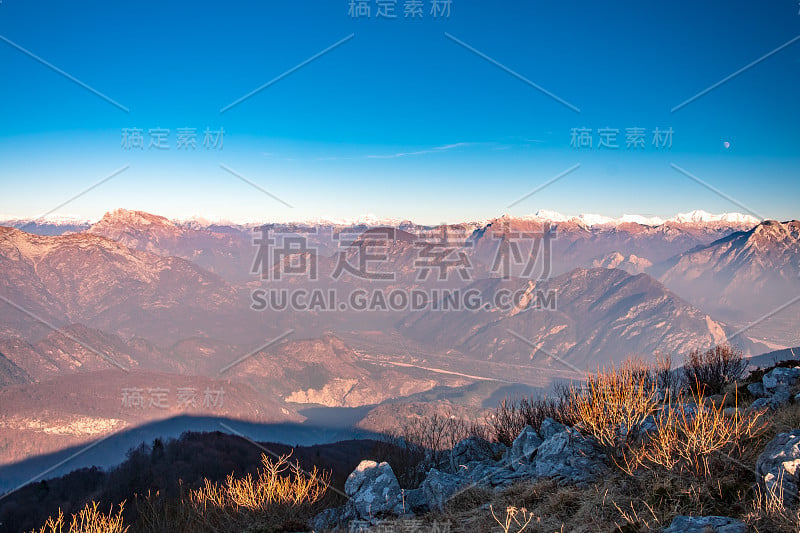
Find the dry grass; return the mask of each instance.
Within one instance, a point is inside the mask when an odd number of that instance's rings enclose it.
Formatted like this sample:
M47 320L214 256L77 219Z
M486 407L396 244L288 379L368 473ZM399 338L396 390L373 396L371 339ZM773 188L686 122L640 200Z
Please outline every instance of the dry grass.
M329 480L327 475L320 473L315 467L306 475L297 464L288 463L288 456L282 456L275 462L262 453L262 468L258 472L258 477L249 474L243 478L236 479L232 474L228 476L226 482L221 484L211 482L207 480L202 488L190 492L190 501L195 508L202 509L212 508L254 511L267 511L276 506L289 506L294 507L307 503L314 503L320 500L325 494Z
M725 475L717 479L698 479L661 470L640 469L633 476L617 471L590 485L577 487L546 479L520 482L502 491L476 490L467 497L461 495L448 503L442 512L426 519L452 523L452 531L469 533L496 530L498 524L491 511L511 507L526 509L527 515L532 517L525 531L540 533L552 533L558 531L581 532L623 532L627 533L657 531L669 525L678 514L698 516L709 515L745 516L753 478L748 470L745 482L740 477L745 471ZM503 514L495 512L501 520Z
M530 513L524 508L519 508L512 506L507 506L504 513L502 513L498 516L490 504L490 511L493 518L499 525L504 533L521 533L527 529L534 517L532 513Z
M272 460L262 453L262 466L256 476L249 475L239 479L230 474L224 482L218 484L205 479L204 485L198 489L183 492L176 502L159 498L158 494L145 497L139 503L141 530L153 532L180 531L279 531L288 528L303 528L306 520L319 510L318 504L326 495L330 478L328 473L321 472L315 468L307 472L302 470L298 463L291 463L288 455Z
M123 524L123 502L115 515L112 508L107 515L99 511L96 503L87 506L73 517L68 533L126 533L131 529L136 532L169 533L182 531L205 532L280 531L305 528L305 522L323 507L321 503L327 493L330 475L313 468L310 472L303 471L297 463L290 463L288 455L272 460L262 453L262 466L255 476L249 475L238 479L230 474L223 483L215 483L205 480L204 485L196 490L187 490L182 487L178 498L165 498L156 491L137 498L138 519L131 527ZM57 518L50 517L38 533L65 533L64 515L60 511Z
M772 439L777 434L790 431L794 429L800 428L800 404L795 403L784 406L771 412L769 418L769 424L766 430L765 438Z
M124 525L122 515L124 506L124 502L120 505L116 514L113 511L113 504L107 515L98 510L98 503L92 502L91 507L88 503L82 510L72 516L68 533L126 533L130 527ZM44 526L37 533L62 533L66 524L63 513L60 509L57 518L49 517Z
M756 531L780 533L795 533L800 532L800 508L787 508L784 504L782 484L775 484L772 489L767 489L765 493L757 489L749 512L744 516L744 520Z
M438 521L451 523L451 531L470 533L477 531L523 531L535 533L572 532L584 533L622 531L647 531L648 529L630 528L630 520L639 515L649 517L649 524L656 526L660 523L651 517L647 507L639 501L631 508L630 485L620 473L605 482L582 488L560 484L555 481L546 479L530 482L521 482L499 492L477 490L468 498L457 498L448 503L444 510L432 518ZM614 501L626 501L625 507L616 505ZM506 512L497 512L501 508Z

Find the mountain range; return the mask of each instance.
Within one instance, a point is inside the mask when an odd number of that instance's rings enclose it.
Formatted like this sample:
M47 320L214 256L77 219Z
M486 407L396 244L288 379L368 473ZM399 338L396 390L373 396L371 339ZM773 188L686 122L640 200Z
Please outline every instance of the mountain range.
M229 391L223 411L200 405L190 413L263 422L303 422L308 408L349 409L376 431L396 414L435 398L478 412L483 402L514 386L543 391L557 379L579 379L582 372L635 356L649 359L666 352L679 362L687 352L730 340L751 356L799 344L797 310L792 299L800 293L800 222L759 221L739 214L712 215L697 211L666 220L636 217L565 216L550 212L434 227L401 221L392 228L349 221L265 225L271 234L303 239L306 246L286 253L257 270L256 224L240 225L177 221L144 212L115 210L93 224L17 221L0 229L0 393L0 419L9 430L0 434L0 463L82 442L87 438L62 428L98 427L95 437L180 412L173 409L122 410L123 388L225 387ZM365 310L348 305L311 309L253 309L255 290L334 291L341 296L421 291L431 297L426 306ZM443 310L448 291L460 291L488 304L509 293L518 297L511 305ZM347 272L335 279L343 263L359 266L366 266L390 279L372 279ZM314 263L318 276L276 276L294 266ZM14 441L24 427L26 445ZM447 263L452 267L445 279L439 278Z

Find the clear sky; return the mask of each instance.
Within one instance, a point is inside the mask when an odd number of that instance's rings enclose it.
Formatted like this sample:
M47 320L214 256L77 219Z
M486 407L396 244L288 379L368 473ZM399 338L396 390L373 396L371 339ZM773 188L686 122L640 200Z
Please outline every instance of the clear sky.
M365 213L429 223L484 219L507 213L522 216L545 208L566 213L671 215L691 210L753 212L767 218L797 219L800 190L800 38L800 6L796 0L623 1L453 0L432 12L434 0L421 0L422 17L404 17L417 6L412 0L355 2L370 6L370 16L351 16L349 0L214 2L173 0L139 2L3 0L0 4L0 217L36 217L85 192L52 214L95 218L118 206L176 217L198 216L236 220L303 220L316 217L352 218ZM654 129L672 132L672 145L653 145ZM592 139L592 148L577 146L579 127ZM178 136L192 140L193 127L196 149L178 149ZM519 201L570 168L574 171ZM169 130L158 150L159 130ZM222 128L222 147L212 143ZM84 192L125 166L126 170ZM142 150L134 142L141 129ZM204 146L205 130L213 138Z

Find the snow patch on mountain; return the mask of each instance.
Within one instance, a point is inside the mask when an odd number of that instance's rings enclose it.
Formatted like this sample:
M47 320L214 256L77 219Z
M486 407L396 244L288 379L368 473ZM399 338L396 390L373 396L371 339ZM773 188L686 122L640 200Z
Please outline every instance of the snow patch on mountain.
M669 219L668 222L683 223L711 223L715 222L734 223L749 223L756 224L760 222L758 218L748 215L734 212L715 215L702 210L694 210L687 213L681 213Z
M533 214L510 218L518 218L523 220L546 221L560 223L573 222L588 226L614 226L627 223L632 223L649 226L659 226L666 223L681 224L708 224L721 223L742 225L749 224L756 225L761 221L754 216L738 213L733 213L712 214L702 210L696 210L686 213L680 213L670 218L666 219L656 216L646 216L634 214L625 214L618 218L614 218L598 214L584 213L576 216L563 214L552 210L538 210Z
M633 215L625 214L620 218L614 221L615 224L628 223L633 223L650 226L657 226L661 225L665 222L662 218L654 216L650 217L639 215Z
M518 216L504 214L503 218L560 223L572 222L586 227L603 226L613 227L621 224L632 223L653 227L665 224L709 224L756 225L761 221L754 216L734 212L715 214L702 210L695 210L685 213L680 213L667 219L656 216L648 216L633 214L625 214L618 218L592 213L584 213L577 215L566 215L553 210L540 209L533 214ZM245 229L270 222L266 220L245 222L234 222L227 219L195 215L184 218L168 218L140 211L117 209L106 214L96 223L146 226L153 225L188 227L199 229L213 225L228 225ZM350 218L322 216L292 223L310 226L385 226L396 227L416 224L406 219L391 217L382 217L369 213ZM97 222L80 217L51 214L39 219L24 219L0 215L0 225L16 227L37 220L40 224L65 225L91 225ZM461 222L469 226L489 224L492 219Z

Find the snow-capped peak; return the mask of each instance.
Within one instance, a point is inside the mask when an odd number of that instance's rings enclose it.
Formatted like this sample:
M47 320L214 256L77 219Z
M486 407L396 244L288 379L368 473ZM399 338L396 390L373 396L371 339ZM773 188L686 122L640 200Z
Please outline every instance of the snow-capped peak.
M696 210L686 213L680 213L674 217L668 220L668 222L685 223L705 223L714 222L737 223L751 223L756 224L761 221L754 216L737 213L724 213L717 215L712 214L702 210Z
M539 210L534 214L535 218L548 220L556 222L564 222L571 218L555 211L547 210Z
M381 218L371 213L357 216L353 218L340 218L323 216L314 218L309 220L303 221L304 224L313 225L355 226L363 225L364 226L396 226L408 221L404 219L394 218Z
M750 224L755 225L761 221L755 217L739 213L724 213L716 215L701 210L697 210L686 213L681 213L667 220L657 216L647 216L632 214L625 214L618 218L614 218L598 214L583 213L577 216L571 216L549 210L538 210L534 214L517 217L524 220L532 220L556 222L574 222L588 227L602 225L617 225L625 223L632 223L649 226L659 226L666 223L683 224L714 223L721 223L743 225Z
M643 225L654 226L662 225L665 221L661 218L656 216L649 217L640 215L635 215L624 214L621 218L617 219L617 223L635 223Z
M568 221L571 217L562 214L555 211L549 210L537 210L534 214L518 217L525 220L537 220L555 222L564 222ZM510 215L503 215L506 217L513 218L517 218Z
M603 215L595 214L587 214L583 213L577 217L582 223L588 226L599 225L613 223L615 219Z

